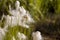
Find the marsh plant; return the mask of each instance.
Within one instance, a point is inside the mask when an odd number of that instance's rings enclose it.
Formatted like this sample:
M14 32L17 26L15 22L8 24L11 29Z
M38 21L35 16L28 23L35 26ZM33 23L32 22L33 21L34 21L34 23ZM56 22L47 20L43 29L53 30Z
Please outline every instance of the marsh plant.
M3 19L4 21L3 26L4 24L3 28L0 28L0 40L29 40L30 39L31 40L31 27L29 25L32 23L34 23L34 21L32 17L29 13L29 11L26 11L23 6L20 6L20 2L18 1L16 1L15 4L15 9L12 9L12 7L9 3L9 8L8 13L9 11L10 15L4 15L4 12L1 20L2 21ZM1 23L2 23L3 22L1 22Z
M43 40L43 38L41 34L41 32L37 31L32 33L33 40Z

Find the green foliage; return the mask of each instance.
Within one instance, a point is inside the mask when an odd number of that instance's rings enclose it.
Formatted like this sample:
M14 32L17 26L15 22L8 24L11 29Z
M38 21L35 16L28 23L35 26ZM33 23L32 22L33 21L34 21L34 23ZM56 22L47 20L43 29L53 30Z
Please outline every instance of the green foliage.
M40 8L42 12L44 15L49 17L50 16L54 16L52 15L56 14L57 6L57 0L43 0L41 6L41 8Z
M59 29L59 32L58 33L60 32L60 30L59 27L60 25L58 25L60 23L58 20L58 19L60 20L60 18L57 18L60 17L60 0L19 0L20 1L20 6L23 6L26 10L28 10L36 22L35 24L36 26L35 27L37 27L37 30L38 28L41 28L39 29L41 32L50 33L51 32L51 35L53 32L56 32L57 29ZM31 38L31 32L32 32L32 30L35 30L33 28L27 29L21 27L19 28L19 26L16 26L17 27L9 28L9 32L6 34L6 39L5 40L11 40L11 35L15 35L17 33L17 31L23 32L25 34L29 37L29 40ZM15 5L14 5L16 0L2 0L2 1L0 1L0 20L3 13L6 15L9 14L8 10L9 10L9 3L12 7L14 9L15 8ZM3 25L3 22L2 23L0 23L0 25ZM49 26L51 22L51 26ZM56 21L53 23L53 21ZM23 31L22 29L24 29ZM40 27L40 26L42 26ZM53 29L51 30L51 29ZM47 30L49 30L47 31ZM54 30L52 31L52 30ZM58 15L59 15L59 16ZM57 27L58 26L58 27ZM28 31L28 32L27 31ZM8 39L7 38L8 38Z

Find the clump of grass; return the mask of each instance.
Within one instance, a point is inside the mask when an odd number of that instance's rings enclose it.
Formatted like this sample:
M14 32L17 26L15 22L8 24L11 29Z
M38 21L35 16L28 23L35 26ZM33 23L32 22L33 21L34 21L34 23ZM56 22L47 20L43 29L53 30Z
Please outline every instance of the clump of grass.
M11 40L13 36L17 39L15 40L18 40L17 35L18 32L20 32L26 35L28 39L29 40L33 39L31 38L32 34L31 36L32 30L32 28L29 28L27 29L20 26L16 26L12 28L10 27L8 28L8 32L7 32L5 37L4 40Z

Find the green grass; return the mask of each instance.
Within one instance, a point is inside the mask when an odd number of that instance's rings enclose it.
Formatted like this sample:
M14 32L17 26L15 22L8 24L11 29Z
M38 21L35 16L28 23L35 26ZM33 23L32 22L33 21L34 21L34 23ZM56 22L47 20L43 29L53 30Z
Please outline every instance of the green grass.
M31 40L32 34L31 36L32 30L32 28L31 27L27 29L28 28L24 28L20 26L15 26L13 27L9 27L8 29L8 33L7 31L5 38L4 36L4 40L11 40L12 37L15 36L16 40L18 40L17 35L18 32L20 32L24 34L28 37L28 40Z

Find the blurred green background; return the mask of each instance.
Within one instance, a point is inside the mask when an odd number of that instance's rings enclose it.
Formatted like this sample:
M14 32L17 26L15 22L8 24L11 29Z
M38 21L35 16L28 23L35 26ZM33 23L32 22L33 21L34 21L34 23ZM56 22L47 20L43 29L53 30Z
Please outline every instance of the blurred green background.
M42 33L42 35L45 35L45 36L51 36L52 35L54 37L56 36L56 38L59 38L60 36L59 35L60 35L60 0L17 0L20 1L20 6L23 6L25 9L29 11L35 21L33 28L30 29L24 29L24 31L23 31L25 33L25 30L29 30L28 33L26 33L27 34L30 35L30 40L33 40L31 39L31 34L33 31L40 31ZM0 21L2 16L3 12L5 15L9 15L9 12L8 12L9 9L8 7L10 3L13 9L15 9L15 2L16 2L16 0L0 0ZM10 31L9 31L10 32L11 30L14 30L15 31L16 30L17 31L17 30L20 30L17 28L15 29L13 28L11 29L9 28ZM29 33L29 31L32 31ZM10 34L13 34L13 33L10 33ZM3 25L3 22L2 22ZM9 33L8 34L9 35ZM9 37L7 36L7 37ZM31 27L32 27L32 26ZM21 28L20 28L21 29ZM23 28L22 28L23 29ZM17 29L17 30L16 29ZM20 32L21 32L21 31ZM8 40L9 40L9 39Z

